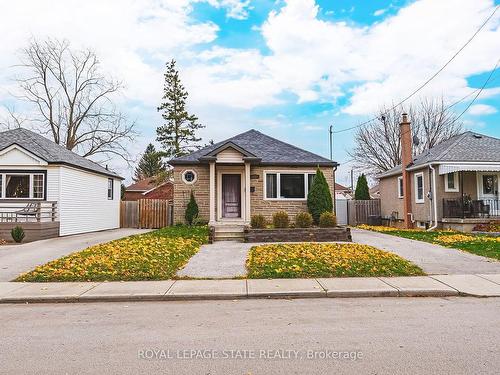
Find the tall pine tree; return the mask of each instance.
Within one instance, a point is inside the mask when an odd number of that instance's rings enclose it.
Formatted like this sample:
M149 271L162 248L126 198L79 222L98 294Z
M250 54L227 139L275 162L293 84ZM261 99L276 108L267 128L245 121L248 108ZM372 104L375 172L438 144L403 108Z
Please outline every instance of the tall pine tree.
M156 150L153 144L149 144L146 149L135 170L134 176L134 180L137 181L150 177L155 177L160 175L166 172L166 165L162 159L163 154Z
M166 157L178 157L189 153L199 148L198 142L202 139L196 136L196 131L205 127L198 123L198 118L194 115L190 115L186 109L186 101L188 93L180 80L179 73L176 69L176 61L172 59L166 66L167 71L164 75L165 79L163 101L158 110L162 115L165 123L157 129L157 140L162 144Z

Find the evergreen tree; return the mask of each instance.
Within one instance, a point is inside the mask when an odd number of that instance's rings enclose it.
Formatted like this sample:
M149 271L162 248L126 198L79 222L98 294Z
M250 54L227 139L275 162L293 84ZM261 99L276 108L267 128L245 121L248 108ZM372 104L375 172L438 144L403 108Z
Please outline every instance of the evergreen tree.
M367 181L366 177L363 173L360 177L359 175L357 182L355 192L355 199L358 200L369 200L370 198L369 190Z
M318 224L321 214L325 212L333 212L333 203L331 194L329 186L324 175L320 169L318 168L307 197L307 204L309 212L312 216L315 224Z
M157 140L162 144L166 157L178 157L189 153L199 148L198 142L202 139L196 136L196 131L205 127L198 123L198 119L195 115L191 115L187 112L186 105L186 101L188 93L180 80L179 73L176 69L176 61L173 60L166 65L167 70L164 75L165 79L163 102L158 109L165 121L163 125L157 128Z
M185 213L185 218L186 222L190 225L192 225L194 221L198 216L199 212L199 210L193 191L191 191L190 198L190 199L187 205Z
M166 166L162 159L163 155L162 153L156 150L153 144L149 144L146 149L144 153L135 170L134 176L134 180L137 181L150 177L155 177L165 172L166 170Z

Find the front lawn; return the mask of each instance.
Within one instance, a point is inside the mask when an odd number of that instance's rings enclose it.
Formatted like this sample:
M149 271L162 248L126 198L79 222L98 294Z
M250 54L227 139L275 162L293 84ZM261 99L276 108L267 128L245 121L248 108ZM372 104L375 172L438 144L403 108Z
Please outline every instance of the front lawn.
M380 226L376 226L360 225L359 228L388 234L415 240L438 244L446 247L460 249L474 254L496 259L500 261L500 237L496 237L479 234L464 233L451 231L433 231L429 232L421 230L409 230Z
M251 249L247 260L248 278L307 278L318 277L395 276L425 275L423 271L417 266L395 254L377 249L371 246L352 243L302 243L298 244L277 244L256 246Z
M202 244L208 241L208 227L196 227L176 226L165 228L145 234L132 236L102 244L96 245L40 266L30 272L20 275L15 281L43 282L56 281L123 281L146 280L163 280L173 278L178 270L197 252Z

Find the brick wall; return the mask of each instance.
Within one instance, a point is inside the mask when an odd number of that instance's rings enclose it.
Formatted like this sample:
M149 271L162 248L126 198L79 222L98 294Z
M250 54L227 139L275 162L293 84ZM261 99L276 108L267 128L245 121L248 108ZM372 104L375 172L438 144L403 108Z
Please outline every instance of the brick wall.
M183 165L174 167L174 224L180 222L185 222L184 218L186 207L190 197L190 192L193 191L199 208L199 218L205 220L209 220L209 165L197 165L187 166ZM194 170L197 174L197 181L193 184L186 184L182 179L182 173L187 169Z
M174 167L174 223L180 222L184 222L184 214L191 190L194 192L200 211L199 217L204 220L209 220L209 165L183 165ZM274 213L280 210L284 210L288 212L292 222L298 212L307 211L307 203L305 200L301 201L276 201L264 200L264 171L270 170L277 171L301 171L314 173L317 168L312 167L252 166L250 174L254 177L259 177L250 179L250 186L254 188L254 192L250 192L251 200L251 215L259 214L263 214L267 219L271 219ZM191 185L186 184L182 179L182 173L187 169L194 170L197 174L197 181ZM333 168L321 168L330 187L333 198Z
M288 200L264 200L264 171L301 171L314 173L317 168L305 167L259 166L251 167L251 175L258 176L258 179L251 179L251 187L255 187L255 191L251 195L251 215L260 214L264 215L268 220L272 219L273 213L282 210L286 211L289 215L292 222L293 222L296 214L300 212L307 211L307 202L304 200L300 201ZM321 168L330 187L332 196L333 198L333 168Z

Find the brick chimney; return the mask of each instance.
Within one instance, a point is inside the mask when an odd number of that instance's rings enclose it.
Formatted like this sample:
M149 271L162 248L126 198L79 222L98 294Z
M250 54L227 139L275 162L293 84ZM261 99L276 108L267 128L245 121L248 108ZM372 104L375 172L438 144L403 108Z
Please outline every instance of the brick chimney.
M401 142L402 164L402 168L404 203L404 224L405 228L412 228L413 225L411 221L410 213L412 213L412 208L411 199L412 201L410 174L406 169L412 162L412 136L410 123L408 119L408 116L405 112L402 116L402 121L400 124Z

